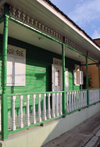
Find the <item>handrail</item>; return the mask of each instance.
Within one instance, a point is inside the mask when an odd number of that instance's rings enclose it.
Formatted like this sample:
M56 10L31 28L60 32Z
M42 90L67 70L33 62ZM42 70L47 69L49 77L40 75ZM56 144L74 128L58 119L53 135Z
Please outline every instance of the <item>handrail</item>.
M92 89L88 89L91 90L99 90L100 88L94 88Z
M64 91L50 91L48 92L31 92L23 93L19 93L7 94L7 96L14 96L27 95L40 94L46 94L51 93L49 94L56 93L63 93ZM80 90L69 90L64 92L68 92L82 91L86 91L88 89L84 89Z
M65 92L74 92L77 91L75 92L83 91L87 91L87 89L84 89L80 90L69 90Z
M33 92L29 93L31 92L25 93L17 93L11 94L7 94L7 96L17 96L24 95L28 95L41 94L47 94L51 93L49 94L56 93L63 93L65 91L52 91L54 92L51 91L49 92Z

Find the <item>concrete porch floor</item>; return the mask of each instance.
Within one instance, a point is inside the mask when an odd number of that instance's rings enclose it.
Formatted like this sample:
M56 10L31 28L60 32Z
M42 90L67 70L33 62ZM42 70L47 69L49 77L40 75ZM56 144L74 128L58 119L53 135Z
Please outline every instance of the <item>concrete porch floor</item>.
M51 141L45 145L41 147L100 147L100 112L99 112L93 116L85 121L79 125L75 127L71 130L68 131L57 138Z

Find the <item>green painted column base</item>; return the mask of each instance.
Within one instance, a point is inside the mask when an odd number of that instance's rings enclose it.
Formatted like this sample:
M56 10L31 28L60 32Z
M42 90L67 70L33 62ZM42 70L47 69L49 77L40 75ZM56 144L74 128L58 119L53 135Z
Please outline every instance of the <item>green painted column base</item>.
M66 92L65 92L63 93L62 94L62 111L64 115L62 116L65 118L67 113L66 110Z
M89 89L87 89L87 107L89 107Z
M1 114L4 114L2 115L1 116L1 123L2 129L1 127L2 135L2 140L6 140L8 137L8 115L7 102L7 94L2 94L1 103ZM6 110L5 108L6 106Z

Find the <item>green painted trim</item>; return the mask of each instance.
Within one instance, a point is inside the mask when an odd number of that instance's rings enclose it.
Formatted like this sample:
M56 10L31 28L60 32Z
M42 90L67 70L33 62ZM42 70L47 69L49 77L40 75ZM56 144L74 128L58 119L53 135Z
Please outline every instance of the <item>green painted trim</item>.
M64 115L65 118L66 116L66 97L65 84L65 44L64 45L63 43L62 48L62 89L64 92L62 94L62 111ZM64 39L64 44L65 43L65 39L66 38L62 38Z
M92 90L99 90L100 88L96 88L92 89L89 89L89 91Z
M70 47L70 46L65 44L66 47L80 54L81 55L85 56L86 58L86 55L77 50L72 47Z
M82 109L87 108L87 106L83 106L85 107L82 107L73 111L67 113L67 114L71 114L77 112L77 111L81 111Z
M94 105L98 103L100 103L100 101L96 101L98 102L95 102L89 105L90 106Z
M64 91L52 91L48 92L35 92L31 93L33 92L25 93L19 93L11 94L7 94L7 98L9 96L15 96L26 95L30 95L37 94L35 95L40 94L46 94L51 93L49 94L58 93L64 93ZM87 89L84 89L80 90L71 90L65 91L65 93L69 92L80 91L87 91ZM95 90L93 89L88 89L91 90ZM97 89L99 89L98 87Z
M83 90L79 89L81 90L69 90L65 92L78 92L83 91L87 91L87 89L81 89Z
M86 83L87 95L87 105L89 108L89 95L88 82L88 53L87 51L86 62Z
M22 23L24 22L21 22L15 19L16 18L9 17L10 20L16 23L21 25L22 26L23 26L28 29L35 32L36 33L50 39L51 40L56 42L60 44L64 44L62 42L44 33L38 30L36 30L36 29L29 26L25 24Z
M22 26L23 26L28 29L35 32L35 33L39 33L38 34L43 36L47 38L60 44L64 44L65 44L65 46L70 49L80 54L81 55L85 56L86 58L86 55L75 49L66 44L65 43L64 41L64 43L46 34L38 30L36 30L36 29L29 26L25 24L22 23L24 22L21 22L15 19L16 18L9 17L10 20L16 23L21 25ZM97 61L91 58L91 57L87 57L93 61L97 62Z
M99 62L94 59L88 56L88 60L89 59L93 61L98 63Z
M99 62L97 63L92 63L87 65L95 65L99 64ZM81 66L86 66L86 64L81 64Z
M21 131L26 129L31 128L35 126L40 126L38 125L44 126L41 124L43 124L50 121L63 117L65 115L61 115L59 116L54 118L48 119L50 120L43 121L39 123L28 126L24 127L25 128L18 129L14 131L8 131L8 135L11 134Z
M66 114L71 114L76 112L77 111L81 111L83 109L87 108L87 106L83 107L80 108L75 110L68 113ZM96 105L94 104L100 103L100 101L98 101L89 105L89 106Z
M27 95L40 94L46 94L51 93L49 94L56 93L64 93L64 91L52 91L48 92L35 92L31 93L33 92L25 93L19 93L11 94L7 94L7 96L14 96Z
M9 8L8 4L5 4L4 7L4 25L3 40L3 52L2 67L2 90L1 105L1 121L2 139L5 140L8 138L8 117L7 106L8 108L7 101L6 89L7 81L7 52L8 36L8 20L9 12Z
M89 89L87 89L87 107L89 107Z
M0 25L3 21L4 22L4 16L0 18Z
M85 58L87 55L84 54L77 50L72 47L70 47L70 46L65 44L66 47L80 54L81 56L82 54ZM90 59L98 64L98 62L90 57L88 56L88 59ZM87 64L84 64L81 66L85 65Z
M65 116L66 115L61 115L59 116L54 118L48 119L50 120L43 121L39 123L28 126L23 127L25 128L18 129L14 131L10 131L12 130L8 131L8 135L11 134L16 133L23 130L34 127L35 126L40 126L38 125L43 126L45 124L43 123L49 122L49 121L57 119ZM82 107L76 110L72 111L66 114L71 114L77 112L77 111L81 111L83 109L88 107L86 106L84 107ZM94 103L89 105L89 106L94 105L100 102L100 101L98 101Z

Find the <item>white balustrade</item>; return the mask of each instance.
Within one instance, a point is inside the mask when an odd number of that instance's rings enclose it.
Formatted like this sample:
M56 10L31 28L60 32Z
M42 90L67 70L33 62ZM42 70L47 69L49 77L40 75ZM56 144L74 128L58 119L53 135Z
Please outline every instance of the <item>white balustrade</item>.
M48 98L48 119L51 119L51 114L50 111L51 113L50 106L50 98L51 94L49 94L51 93L47 94Z
M51 112L52 112L52 118L56 118L54 117L57 116L62 115L62 93L52 93L52 111L51 111L50 104L50 98L51 94L50 93L46 94L46 93L42 95L43 97L43 111L41 109L41 94L37 94L38 100L38 112L37 117L38 115L38 121L41 123L43 118L43 122L44 121L48 119L46 118L51 119ZM66 103L67 113L73 112L74 111L78 109L80 109L86 106L87 106L87 90L82 90L84 91L78 91L66 92ZM90 104L94 103L95 102L99 101L99 89L95 90L91 90L89 91L90 99ZM15 115L15 104L16 96L12 96L12 125L13 131L16 130ZM20 102L20 128L22 128L24 127L23 120L23 95L21 95L19 96ZM32 96L33 104L33 108L32 119L33 124L36 124L36 110L35 106L36 94L33 94ZM29 103L30 95L26 95L27 113L27 126L31 125L30 124L30 118ZM46 110L46 97L47 95L48 103L48 110ZM42 115L41 112L41 110L42 111Z
M73 105L73 96L74 92L71 93L72 97L72 106L71 104L72 108L72 112L74 110Z
M55 93L52 93L52 116L54 119L55 115Z
M86 91L82 91L82 107L85 107L87 104L87 100Z
M42 117L44 122L46 120L48 119L46 118L51 119L51 112L52 112L52 118L56 118L54 117L57 116L62 115L62 93L52 93L52 111L51 111L50 104L50 98L51 94L50 93L46 94L46 93L42 95L43 97L43 111L41 109L41 94L37 94L38 100L38 121L41 122L42 122ZM87 90L82 90L84 91L78 91L66 92L66 103L67 113L69 113L75 111L75 110L80 109L86 106L87 106ZM99 101L99 90L91 90L89 91L91 103ZM20 102L20 128L23 128L24 124L23 123L23 95L21 95L19 96ZM15 104L16 96L13 96L12 99L12 116L13 126L13 130L16 130L15 115ZM34 94L32 95L33 105L33 112L32 114L33 124L36 124L36 110L35 106L36 94ZM27 126L31 125L30 124L30 118L29 103L30 95L26 95L27 109ZM48 109L46 112L46 97L47 95L48 103ZM41 111L42 111L42 115L41 116ZM47 112L48 110L48 114Z
M81 91L79 91L79 108L81 108Z
M59 94L60 102L59 114L62 115L62 93Z
M84 107L83 95L83 93L85 92L81 91L81 108Z
M77 110L79 107L79 94L77 90L76 95L77 96L76 98L77 106Z
M19 96L20 102L20 128L23 128L23 95L21 95Z
M85 90L84 92L83 90L83 95L84 107L87 106L87 90Z
M82 107L84 107L86 102L85 97L85 92L84 90L82 95L83 97L82 98L83 102L82 103Z
M68 92L66 94L66 101L67 113L68 113L81 108L88 105L87 104L86 101L87 103L87 93L85 89L84 91L80 91Z
M74 110L76 110L76 90L74 93Z
M13 127L12 125L13 131L16 130L15 119L15 104L16 96L12 96L12 123Z
M100 100L99 93L99 89L92 89L94 90L89 90L89 104L92 104L99 101Z
M38 94L38 119L40 123L42 121L41 116L41 94Z
M43 114L44 120L47 120L46 113L46 99L45 101L46 97L46 94L43 94Z
M29 113L29 101L30 95L26 95L27 107L27 126L31 125L30 124Z
M69 110L71 113L71 92L69 92Z
M94 95L93 94L93 90L89 90L89 104L91 104L95 101L93 101Z
M32 95L33 103L33 124L36 124L36 118L35 105L35 101L36 95L34 95L36 94Z
M67 105L67 113L69 113L69 92L67 92L67 101L66 99Z
M98 88L95 92L96 101L94 102L98 101L96 102L100 101L99 93L99 89Z
M56 93L56 116L59 116L59 111L58 107L59 97L59 93Z

